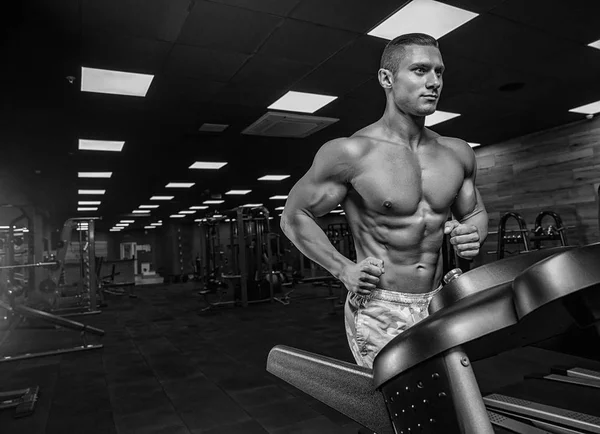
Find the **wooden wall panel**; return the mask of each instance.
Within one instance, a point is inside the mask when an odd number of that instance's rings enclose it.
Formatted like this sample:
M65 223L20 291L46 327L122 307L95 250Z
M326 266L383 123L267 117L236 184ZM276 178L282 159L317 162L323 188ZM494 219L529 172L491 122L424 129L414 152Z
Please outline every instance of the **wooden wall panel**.
M501 216L510 211L518 212L525 218L529 231L533 229L536 216L543 210L551 210L558 213L567 227L567 239L569 244L578 245L600 242L597 189L600 184L600 118L575 123L504 142L475 149L478 164L477 185L489 213L489 231L496 231ZM482 254L475 261L475 265L496 261L496 256L485 253L496 249L497 236L490 235L481 250ZM516 228L515 220L509 220L508 228ZM552 221L544 219L544 227Z

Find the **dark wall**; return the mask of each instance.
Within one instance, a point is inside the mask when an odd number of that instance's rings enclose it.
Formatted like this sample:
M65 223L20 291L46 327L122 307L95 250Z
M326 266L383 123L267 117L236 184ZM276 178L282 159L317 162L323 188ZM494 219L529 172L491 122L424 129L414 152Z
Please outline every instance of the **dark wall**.
M477 185L488 211L490 231L495 231L502 214L513 210L523 216L530 230L534 228L534 222L538 213L544 210L552 210L558 213L567 227L567 241L573 245L582 245L600 241L598 218L597 191L600 184L600 119L592 119L533 134L497 144L475 149L478 166ZM478 259L478 263L486 263L496 259L495 255L488 255L484 252L495 250L497 238L491 234L482 249L483 253ZM544 220L545 225L551 222Z

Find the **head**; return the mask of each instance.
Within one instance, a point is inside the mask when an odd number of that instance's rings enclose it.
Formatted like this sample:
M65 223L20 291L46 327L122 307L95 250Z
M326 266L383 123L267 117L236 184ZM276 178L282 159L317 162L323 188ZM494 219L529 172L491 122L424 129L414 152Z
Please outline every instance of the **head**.
M442 77L444 66L437 40L428 35L419 33L400 35L388 43L382 55L378 77L380 84L386 92L388 103L392 103L401 111L412 116L426 116L435 112L443 84Z

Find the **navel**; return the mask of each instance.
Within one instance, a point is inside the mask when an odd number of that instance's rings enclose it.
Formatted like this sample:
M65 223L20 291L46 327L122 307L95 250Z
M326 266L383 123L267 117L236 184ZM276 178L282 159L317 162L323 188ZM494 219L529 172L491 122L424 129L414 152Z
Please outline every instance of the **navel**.
M385 201L383 204L384 207L388 209L392 207L392 203L389 201Z

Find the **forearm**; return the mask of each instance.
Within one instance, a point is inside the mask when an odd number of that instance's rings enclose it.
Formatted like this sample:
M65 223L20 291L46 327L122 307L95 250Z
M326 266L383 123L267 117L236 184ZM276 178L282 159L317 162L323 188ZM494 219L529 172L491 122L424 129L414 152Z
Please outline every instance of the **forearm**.
M299 212L282 216L281 227L284 233L290 240L304 255L324 268L328 271L336 278L340 277L345 266L354 263L341 254L331 243L325 233L318 225L313 218L304 213Z
M489 223L488 215L484 207L475 211L461 220L460 219L460 223L473 225L477 227L480 239L479 242L482 246L487 237L488 233L488 221Z

